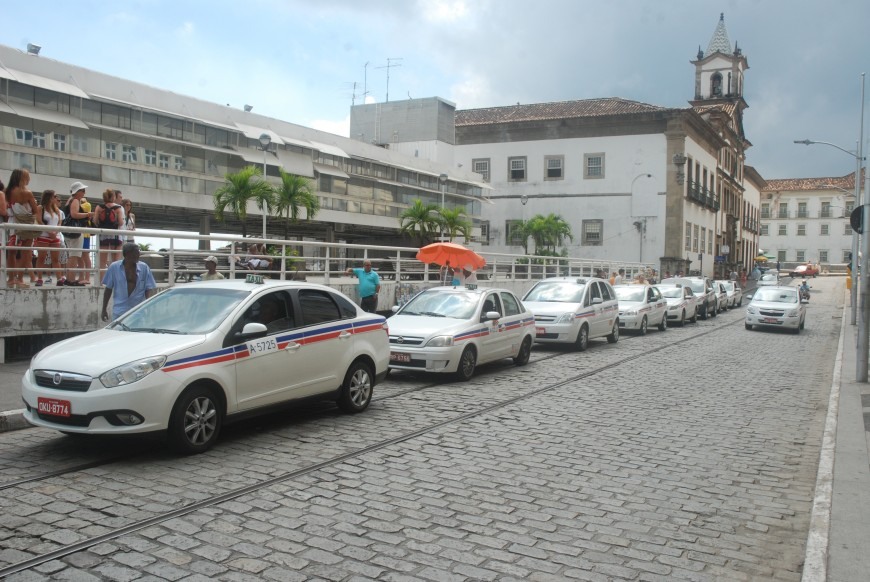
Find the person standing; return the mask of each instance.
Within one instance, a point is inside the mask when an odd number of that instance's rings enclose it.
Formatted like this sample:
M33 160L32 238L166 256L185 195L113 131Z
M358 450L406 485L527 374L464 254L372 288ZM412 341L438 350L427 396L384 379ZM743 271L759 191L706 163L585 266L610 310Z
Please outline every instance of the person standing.
M12 172L6 192L9 220L18 224L40 224L38 206L33 194L28 187L30 176L26 169L17 169ZM32 267L32 250L22 250L18 248L11 254L9 264L11 268L20 270L10 271L8 275L7 287L26 289L30 286L23 282L23 276L27 269ZM20 230L10 237L8 243L10 247L31 247L39 232L32 230Z
M38 250L37 266L35 270L36 280L35 286L39 287L43 286L42 269L46 263L46 258L50 259L51 268L46 270L49 276L49 282L52 270L56 271L58 277L62 276L59 262L61 242L59 230L52 230L51 227L58 227L63 219L63 211L60 210L58 197L54 190L44 190L38 211L43 223L48 228L39 234L36 243Z
M85 271L78 276L74 275L72 279L76 279L89 285L90 281L91 272L93 264L91 256L91 249L92 235L89 233L84 233L81 235L82 241L82 267ZM80 201L80 206L81 210L91 216L92 206L86 197L82 197ZM83 225L89 227L94 226L90 219Z
M201 280L205 281L208 280L221 280L225 278L224 275L216 271L217 265L217 258L214 256L208 256L205 260L205 266L208 272L201 274Z
M444 265L440 267L439 273L439 277L440 285L451 285L454 277L454 271L450 264L449 259Z
M98 205L94 215L94 222L96 227L107 231L118 230L122 227L124 218L122 207L115 202L117 192L108 188L103 194L103 203ZM99 235L100 249L99 261L101 274L105 272L107 265L120 259L119 252L122 243L120 234L108 232Z
M125 216L122 230L129 231L135 231L136 229L135 214L132 212L133 204L131 200L125 199L122 204ZM127 234L125 237L125 242L135 242L133 234Z
M63 235L68 250L69 277L60 277L57 282L57 286L84 286L88 285L82 279L87 277L88 273L82 271L82 260L83 238L81 233L68 232ZM75 222L67 226L86 226L88 219L93 218L93 213L84 211L80 202L84 197L87 186L80 182L74 182L70 189L71 196L64 207L65 217Z
M156 293L156 283L148 265L139 261L140 251L137 243L124 243L122 251L124 258L109 265L102 282L105 287L103 299L101 317L103 321L109 321L108 306L110 300L114 294L112 320L116 319Z
M378 295L380 288L379 276L376 272L372 270L372 265L370 260L366 259L363 264L363 268L348 268L345 274L357 276L358 282L358 291L361 299L360 305L364 311L372 313L376 312L378 299Z
M625 268L621 268L617 270L617 274L614 280L614 285L619 285L623 283L623 279L625 274Z

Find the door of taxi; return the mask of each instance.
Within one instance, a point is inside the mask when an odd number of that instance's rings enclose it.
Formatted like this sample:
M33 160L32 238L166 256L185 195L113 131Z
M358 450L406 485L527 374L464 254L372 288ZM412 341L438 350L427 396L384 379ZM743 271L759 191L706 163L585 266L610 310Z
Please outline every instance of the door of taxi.
M300 350L301 357L296 368L289 372L297 377L295 396L308 396L332 390L339 386L353 356L355 339L352 330L352 317L356 317L356 307L349 306L352 314L340 304L346 300L326 290L314 289L300 289L297 298L301 316L302 346Z
M605 330L609 332L607 316L604 310L604 300L598 281L592 281L588 283L586 299L586 305L591 306L593 314L589 319L590 333L590 337L598 337L605 334Z
M295 368L300 358L298 352L299 344L288 340L296 326L292 301L286 290L263 294L242 314L231 330L231 334L237 333L248 323L261 323L267 326L267 333L264 337L252 338L239 343L247 349L238 351L236 355L236 387L239 410L244 410L283 401L290 398L297 376L289 372Z
M509 346L509 339L505 333L502 333L504 329L504 310L498 293L489 291L482 305L480 317L481 322L486 326L489 332L487 335L482 336L480 343L481 348L481 352L478 357L478 362L489 361L503 357L506 353ZM503 315L498 319L494 320L490 320L486 318L487 311L495 311Z
M517 353L524 334L524 328L522 322L524 314L520 307L520 303L512 293L503 290L500 294L502 302L503 312L502 310L503 317L502 322L504 326L501 332L504 336L505 348L504 356L512 356Z

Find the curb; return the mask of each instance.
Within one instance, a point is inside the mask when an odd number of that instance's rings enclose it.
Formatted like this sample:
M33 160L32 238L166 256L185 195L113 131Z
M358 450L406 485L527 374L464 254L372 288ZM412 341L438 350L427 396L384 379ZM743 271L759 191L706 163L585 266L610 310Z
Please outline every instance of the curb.
M0 432L3 432L28 428L32 426L24 420L24 409L23 409L4 412L0 412Z

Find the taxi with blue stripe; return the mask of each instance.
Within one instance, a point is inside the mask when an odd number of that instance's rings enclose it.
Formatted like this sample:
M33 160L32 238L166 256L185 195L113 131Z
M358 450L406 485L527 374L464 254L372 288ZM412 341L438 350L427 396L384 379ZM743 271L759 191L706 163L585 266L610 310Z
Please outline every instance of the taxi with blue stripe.
M579 352L586 350L591 339L605 337L609 343L616 343L619 338L619 313L617 297L610 283L604 279L593 277L552 277L540 281L527 292L522 301L534 313L536 328L536 342L543 343L573 344Z
M522 366L528 363L534 337L534 316L510 290L498 288L479 288L475 285L461 286L442 286L423 290L401 307L394 307L395 314L389 319L390 369L414 372L428 372L452 375L463 381L471 379L478 365L510 357L516 365Z
M345 295L327 286L299 282L267 281L251 275L247 280L202 282L168 288L120 317L103 329L53 344L35 356L22 381L22 395L26 405L25 419L33 425L56 429L65 433L115 435L165 431L171 444L182 453L200 453L213 446L226 422L306 399L334 400L343 411L354 413L367 409L375 385L387 375L389 360L388 326L385 317L364 312Z
M668 305L667 301L656 287L648 284L638 283L615 285L613 288L617 296L619 308L619 324L622 329L633 331L640 335L646 335L649 326L655 326L661 331L666 331L668 322Z

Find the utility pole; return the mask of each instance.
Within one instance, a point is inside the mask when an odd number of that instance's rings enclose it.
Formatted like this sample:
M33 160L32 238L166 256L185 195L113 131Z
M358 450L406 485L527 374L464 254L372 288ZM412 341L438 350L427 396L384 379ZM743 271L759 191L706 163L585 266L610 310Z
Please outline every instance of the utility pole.
M386 97L385 102L389 102L389 86L390 72L390 68L398 67L402 66L401 63L394 64L395 61L400 61L404 58L387 58L387 66L377 67L379 69L387 69Z

